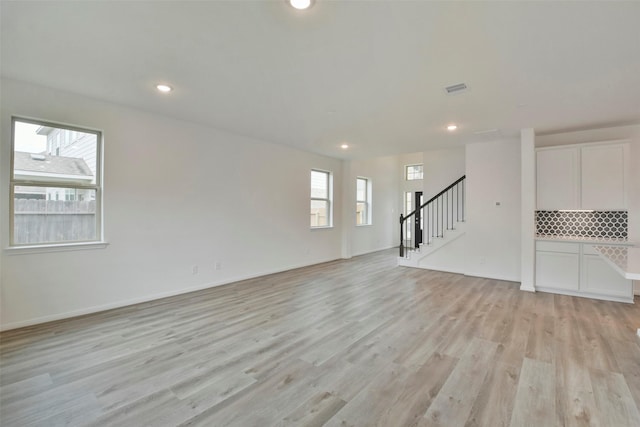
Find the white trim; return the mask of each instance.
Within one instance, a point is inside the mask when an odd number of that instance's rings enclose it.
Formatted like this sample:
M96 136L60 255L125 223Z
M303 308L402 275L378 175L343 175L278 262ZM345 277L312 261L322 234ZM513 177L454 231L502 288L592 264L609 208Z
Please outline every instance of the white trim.
M399 248L397 247L399 246L391 244L393 245L378 248L376 249L359 252L352 254L352 257L370 254L376 252L387 250L394 248ZM344 259L349 259L347 258L341 258Z
M404 177L403 181L419 181L424 180L424 163L416 163L412 164L408 164L404 165L404 168L403 173ZM409 179L408 176L408 168L415 166L421 166L422 168L422 177L420 178L415 178Z
M536 289L542 292L572 296L609 301L627 303L633 304L634 302L633 298L628 298L616 296L607 296L579 291L564 290L552 288L540 287L536 287Z
M569 146L572 147L586 147L598 145L605 145L620 144L629 143L632 141L626 137L621 139L606 140L600 141L595 141L583 143L571 143L555 145L547 145L535 148L536 151L544 151L556 149ZM547 135L542 135L540 136L544 137Z
M314 197L310 194L310 201L321 201L327 203L327 225L318 226L314 226L310 225L310 229L329 228L333 228L333 173L330 171L312 168L310 171L310 193L312 192L313 188L313 180L312 178L313 172L324 174L328 177L326 178L327 188L327 198L322 198Z
M80 316L133 305L157 300L224 285L230 284L268 275L320 264L333 261L340 260L340 258L333 258L311 263L305 263L292 265L279 269L270 270L259 273L240 276L215 282L182 289L175 291L165 292L149 296L140 297L122 301L65 312L52 315L44 316L33 319L8 323L0 325L0 331L4 331L60 320L68 319Z
M496 275L488 275L480 273L468 272L462 273L467 276L477 277L496 280L507 281L512 282L521 283L521 281L519 277L508 276Z
M5 248L5 253L8 255L18 255L68 251L89 250L96 249L105 249L110 243L102 241L98 241L96 242L76 242L64 244L49 244L35 245L13 246Z
M355 219L357 227L362 226L373 225L372 218L372 205L371 201L372 197L372 188L371 179L366 177L360 176L356 176L356 214ZM360 224L357 223L358 216L357 215L357 204L364 204L365 211L364 212L364 222ZM365 182L364 195L364 199L358 199L358 182L361 180Z
M448 268L444 268L436 267L438 268L433 268L427 265L421 265L418 267L410 267L413 268L417 268L429 270L433 271L437 271L456 274L465 275L464 270Z
M12 115L11 120L10 160L9 195L9 244L11 249L27 249L37 246L41 248L68 247L76 243L82 245L100 243L104 244L103 203L102 199L104 166L103 160L104 146L104 132L100 130L74 126L42 120ZM46 243L21 246L14 243L15 199L15 189L19 186L24 186L54 188L72 188L95 191L96 217L96 231L98 242L73 242L69 244L62 242ZM95 135L96 141L96 167L95 183L89 185L79 182L69 181L68 175L59 174L62 178L58 180L31 181L18 178L15 172L15 127L18 122L32 124L50 128L78 132ZM68 249L55 249L59 250L70 250Z
M91 181L95 178L92 176L83 175L65 174L61 174L42 172L15 169L14 173L14 177L20 175L20 176L35 177L41 177L54 178L53 180L33 181L23 178L19 179L20 182L27 183L33 182L38 183L44 182L51 183L63 179L74 181Z

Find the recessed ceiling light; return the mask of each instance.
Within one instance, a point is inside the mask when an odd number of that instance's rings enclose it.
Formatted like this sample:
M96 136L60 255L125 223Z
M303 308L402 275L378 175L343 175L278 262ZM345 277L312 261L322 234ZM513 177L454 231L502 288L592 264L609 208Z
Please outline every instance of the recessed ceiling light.
M447 130L452 131L456 130L457 129L457 125L453 124L451 124L447 126Z
M167 93L172 91L173 89L172 87L164 84L160 84L156 85L157 90L161 91L159 92Z
M349 147L349 145L345 143L344 143L339 146L343 149L348 149Z
M285 0L287 3L296 9L300 10L304 10L309 8L313 5L313 0Z

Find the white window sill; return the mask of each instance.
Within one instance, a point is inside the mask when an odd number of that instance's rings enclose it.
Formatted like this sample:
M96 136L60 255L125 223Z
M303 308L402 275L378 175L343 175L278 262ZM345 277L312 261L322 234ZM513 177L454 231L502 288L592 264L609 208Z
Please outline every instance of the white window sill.
M356 224L356 227L369 227L373 225L374 224L369 223L367 224Z
M332 229L335 227L331 226L319 226L317 227L311 227L310 229L311 231L318 230L323 230Z
M83 242L77 243L55 244L34 245L16 246L5 248L5 253L8 255L16 255L29 254L42 253L68 251L102 249L106 248L110 243L102 241L100 242Z

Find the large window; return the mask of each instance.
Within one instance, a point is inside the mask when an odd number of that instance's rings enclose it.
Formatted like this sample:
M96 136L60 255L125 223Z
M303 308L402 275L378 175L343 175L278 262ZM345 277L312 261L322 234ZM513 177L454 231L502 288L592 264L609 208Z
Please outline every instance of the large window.
M312 228L325 227L332 227L332 177L330 172L317 170L311 170L311 190L310 213L310 225Z
M95 242L101 240L101 132L27 119L12 118L12 144L10 202L11 246L62 244L78 242Z
M423 165L419 164L421 165L407 165L405 168L405 179L408 180L422 180L423 178Z
M356 225L367 225L371 224L371 184L370 179L359 177L356 180Z

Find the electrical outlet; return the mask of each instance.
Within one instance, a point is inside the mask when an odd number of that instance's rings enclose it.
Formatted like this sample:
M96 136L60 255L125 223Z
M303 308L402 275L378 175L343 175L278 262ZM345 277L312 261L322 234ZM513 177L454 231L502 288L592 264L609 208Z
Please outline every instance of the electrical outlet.
M199 271L199 269L198 265L194 265L192 268L192 273L193 275L197 275Z
M222 263L220 262L216 262L215 265L215 270L221 270L222 268Z
M637 334L640 338L640 328L638 329L637 330Z

